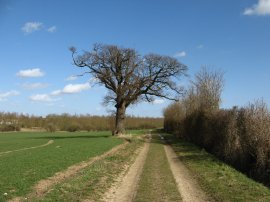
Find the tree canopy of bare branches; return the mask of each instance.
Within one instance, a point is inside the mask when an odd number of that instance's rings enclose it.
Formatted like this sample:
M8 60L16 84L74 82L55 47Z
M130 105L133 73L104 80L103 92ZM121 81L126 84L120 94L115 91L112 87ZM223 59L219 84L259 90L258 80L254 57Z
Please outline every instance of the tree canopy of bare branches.
M108 93L104 99L105 103L113 103L116 109L116 118L114 134L119 134L124 133L124 123L126 108L132 104L142 101L153 102L156 97L172 100L177 100L178 96L182 93L182 88L177 86L177 80L186 73L187 67L174 58L167 56L163 56L155 54L150 54L143 56L139 54L136 50L128 48L123 48L113 45L94 44L92 51L84 51L83 54L78 54L74 47L70 48L74 64L78 67L87 69L85 73L90 74L95 80L97 82L103 85L108 89Z
M199 103L199 107L202 109L210 111L213 110L218 110L221 102L221 95L224 85L224 72L220 70L215 70L207 69L206 67L202 67L200 71L195 75L195 82L193 82L194 87L195 87L198 98Z

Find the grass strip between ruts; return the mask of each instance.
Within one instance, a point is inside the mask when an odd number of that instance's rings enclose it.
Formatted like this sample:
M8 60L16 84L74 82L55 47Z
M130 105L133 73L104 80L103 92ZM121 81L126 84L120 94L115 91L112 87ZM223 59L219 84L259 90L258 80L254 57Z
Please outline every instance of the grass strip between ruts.
M149 150L140 180L138 186L137 195L136 193L135 200L136 202L151 201L181 201L181 196L178 191L177 186L168 162L164 148L164 144L157 135L152 135L152 139Z

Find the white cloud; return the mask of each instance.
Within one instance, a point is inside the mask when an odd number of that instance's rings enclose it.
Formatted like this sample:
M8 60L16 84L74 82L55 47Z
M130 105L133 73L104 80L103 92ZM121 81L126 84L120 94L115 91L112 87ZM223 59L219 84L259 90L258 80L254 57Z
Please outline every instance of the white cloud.
M62 90L57 90L52 92L51 95L56 96L63 94L71 94L80 93L81 91L90 89L91 87L89 83L85 83L83 84L69 84L65 86Z
M15 96L19 95L20 93L17 91L12 90L12 91L7 92L5 93L1 93L0 96L0 101L7 99L8 97Z
M26 22L22 28L22 31L27 34L29 34L33 32L37 31L41 29L43 24L40 22L27 22L27 24Z
M162 99L156 99L151 103L156 104L163 104L164 102L164 100Z
M176 53L175 52L174 57L185 57L186 56L186 52L185 51L181 51Z
M26 89L27 90L42 89L48 87L48 84L44 83L24 83L23 85L22 83L22 88Z
M65 94L73 94L81 92L81 91L90 89L91 87L89 83L86 83L82 84L69 84L65 86L62 90L56 90L52 92L49 94L38 94L30 96L30 100L36 102L54 102L59 100L61 98L55 98L55 96L59 96Z
M75 76L70 76L66 78L66 81L73 81L77 79L79 77Z
M38 94L30 96L30 100L36 102L51 102L59 100L60 99L53 99L50 95L46 94Z
M270 15L270 0L259 0L257 4L254 5L250 8L246 8L244 12L242 13L245 15Z
M36 68L32 69L20 70L16 75L20 77L41 77L45 75L44 71L43 73L39 68Z
M52 26L48 28L47 31L51 33L52 33L56 31L56 26Z
M56 90L52 92L51 95L53 96L57 96L62 94L62 90Z
M88 83L84 83L86 84L70 84L66 85L62 91L64 93L69 94L78 93L84 90L87 90L91 88L90 84Z

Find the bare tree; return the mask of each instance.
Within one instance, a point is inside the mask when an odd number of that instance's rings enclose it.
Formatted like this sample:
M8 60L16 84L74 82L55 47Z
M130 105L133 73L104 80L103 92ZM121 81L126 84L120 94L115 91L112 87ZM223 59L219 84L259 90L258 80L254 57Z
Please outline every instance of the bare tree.
M108 89L108 93L104 98L105 103L113 103L116 109L115 126L114 134L116 135L124 133L124 124L126 108L132 104L142 101L153 102L156 97L160 97L165 99L176 100L178 95L182 93L182 88L176 86L176 82L179 77L184 74L187 69L187 67L179 62L175 59L167 56L163 56L155 54L151 54L143 56L139 55L134 49L123 48L113 45L109 45L95 44L93 48L90 52L86 51L82 54L78 55L74 47L70 48L72 55L74 64L78 67L83 68L87 68L87 70L84 74L88 73L99 83L103 85Z
M221 102L221 95L224 85L224 72L220 70L212 70L208 68L204 67L202 67L200 71L195 75L195 80L196 81L192 82L195 88L198 97L198 101L199 101L198 105L201 109L213 111L214 110L218 110Z

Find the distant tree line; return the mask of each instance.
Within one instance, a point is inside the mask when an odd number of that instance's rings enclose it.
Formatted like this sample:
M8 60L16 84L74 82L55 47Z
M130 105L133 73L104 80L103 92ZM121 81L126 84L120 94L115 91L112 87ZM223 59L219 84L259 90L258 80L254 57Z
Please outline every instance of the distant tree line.
M164 127L166 131L171 132L178 136L194 143L198 145L249 176L269 186L270 186L270 113L266 105L263 100L259 100L252 104L250 104L246 107L227 109L220 109L219 107L221 100L221 93L223 86L223 78L222 73L205 69L202 69L196 76L189 89L183 99L168 106L164 111Z
M109 130L113 130L115 120L113 116L103 116L81 115L77 115L63 114L59 115L53 114L48 115L45 117L29 115L14 113L8 113L0 112L0 131L19 131L23 129L44 130L51 132L58 131L68 131L72 132L79 131L94 131ZM127 116L125 121L127 130L136 129L140 129L161 128L163 125L163 118L138 117L132 116Z

